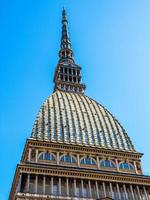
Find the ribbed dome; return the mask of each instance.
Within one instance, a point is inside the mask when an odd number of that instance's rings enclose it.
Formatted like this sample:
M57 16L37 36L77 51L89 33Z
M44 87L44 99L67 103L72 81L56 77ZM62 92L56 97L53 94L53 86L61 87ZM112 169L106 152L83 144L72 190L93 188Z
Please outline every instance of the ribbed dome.
M57 91L45 101L41 108L39 112L32 131L32 138L42 140L47 140L52 142L81 145L88 146L115 149L130 151L135 151L131 141L127 134L123 128L115 118L101 105L95 101L84 95L75 93Z

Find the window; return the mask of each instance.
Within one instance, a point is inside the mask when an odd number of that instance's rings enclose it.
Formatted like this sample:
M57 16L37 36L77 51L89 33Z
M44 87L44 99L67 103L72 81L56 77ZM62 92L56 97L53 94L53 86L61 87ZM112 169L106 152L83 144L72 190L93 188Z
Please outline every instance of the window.
M70 75L72 71L70 67L69 69L69 73Z
M30 179L29 188L29 193L34 193L34 187L35 177L32 175L30 175Z
M101 168L102 167L115 168L116 168L115 164L110 160L102 160L100 163Z
M68 81L68 77L66 75L65 77L65 81Z
M41 153L39 157L39 160L44 160L55 161L55 158L53 154L46 152L42 153Z
M75 84L76 82L76 77L73 77L73 80Z
M65 68L65 73L67 73L67 68Z
M89 157L86 157L81 159L81 164L92 165L96 165L96 163L94 159Z
M59 195L59 188L58 185L59 187L59 182L57 177L55 177L53 181L53 194L55 195Z
M66 57L65 56L65 52L62 52L62 58Z
M63 80L63 76L61 74L61 80Z
M72 156L68 155L63 155L60 160L62 162L75 163L76 163L76 159Z
M134 166L133 168L132 164L126 162L122 162L119 167L120 169L133 170L134 170Z
M61 73L63 73L63 67L61 67L60 70Z
M73 77L69 76L69 81L72 82L72 78Z

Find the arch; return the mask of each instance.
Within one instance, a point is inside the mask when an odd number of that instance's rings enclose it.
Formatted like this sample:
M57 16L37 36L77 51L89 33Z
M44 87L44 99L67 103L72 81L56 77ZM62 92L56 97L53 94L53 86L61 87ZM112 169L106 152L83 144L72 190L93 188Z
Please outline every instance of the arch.
M116 164L111 160L105 159L106 160L101 160L100 162L100 166L103 167L112 168L116 168Z
M43 160L56 161L56 158L54 154L52 153L47 152L43 152L39 154L39 160Z
M75 163L77 162L76 158L74 156L65 154L66 155L62 155L60 158L61 163L62 162Z
M124 161L119 164L119 169L124 170L134 170L134 166L130 163Z
M81 158L80 162L81 164L90 165L96 165L96 162L94 158L87 156L82 158Z

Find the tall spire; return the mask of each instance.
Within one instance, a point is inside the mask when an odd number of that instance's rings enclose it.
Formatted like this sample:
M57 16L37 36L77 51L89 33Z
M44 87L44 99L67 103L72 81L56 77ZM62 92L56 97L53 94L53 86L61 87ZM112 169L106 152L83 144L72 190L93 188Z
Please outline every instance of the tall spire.
M63 7L62 16L62 31L61 42L61 46L60 46L61 48L59 53L60 61L67 61L73 63L74 63L73 56L73 52L71 47L71 43L68 30L68 23L66 10Z
M54 82L55 84L54 91L59 90L67 92L72 92L79 93L83 94L85 89L85 85L81 83L81 67L75 64L73 56L73 51L71 45L71 43L68 30L68 23L66 11L63 7L62 16L62 32L60 49L59 54L59 61L55 71Z

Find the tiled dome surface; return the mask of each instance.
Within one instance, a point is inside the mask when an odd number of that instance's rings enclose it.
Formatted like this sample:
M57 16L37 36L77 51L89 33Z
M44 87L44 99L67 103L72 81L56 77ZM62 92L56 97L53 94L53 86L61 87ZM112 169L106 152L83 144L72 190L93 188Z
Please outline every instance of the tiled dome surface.
M115 149L130 151L135 151L131 141L127 134L123 128L117 120L113 117L111 113L107 111L104 107L95 101L84 95L73 93L63 92L57 91L45 101L41 108L39 112L32 131L32 138L42 140L47 140L53 142L63 143L68 144L72 144L88 146Z

